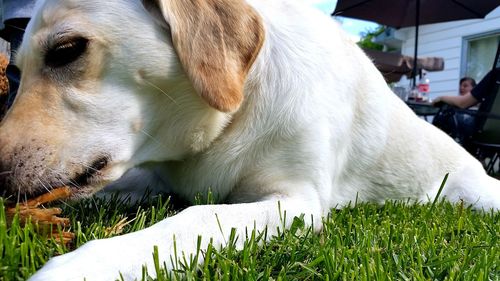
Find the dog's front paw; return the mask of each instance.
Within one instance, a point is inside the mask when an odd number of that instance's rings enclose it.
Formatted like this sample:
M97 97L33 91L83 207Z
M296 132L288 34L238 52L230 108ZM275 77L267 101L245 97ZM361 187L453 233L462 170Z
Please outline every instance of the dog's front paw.
M120 279L120 273L125 280L133 280L140 277L142 265L137 263L132 253L125 251L134 245L121 245L121 247L111 239L95 240L87 243L73 252L52 258L37 272L28 280L33 281L70 281L79 281L88 280L86 281L115 280Z

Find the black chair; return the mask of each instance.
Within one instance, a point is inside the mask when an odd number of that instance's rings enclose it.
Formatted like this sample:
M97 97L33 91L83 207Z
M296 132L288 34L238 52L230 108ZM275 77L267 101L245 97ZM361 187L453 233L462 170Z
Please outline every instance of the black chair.
M495 165L500 159L500 77L496 81L494 91L488 99L485 109L489 111L478 111L476 114L476 119L477 131L472 135L468 141L469 149L476 158L482 160L485 165L486 171L490 174L495 174Z
M485 165L485 170L490 174L495 174L495 164L500 161L500 68L493 70L494 78L482 90L487 92L486 98L482 102L477 110L464 109L444 104L434 118L433 124L448 134Z
M462 109L448 105L443 105L433 120L433 124L447 133L483 163L488 174L495 174L495 166L500 160L500 43L499 43L492 73L492 79L488 81L487 86L480 89L488 93L477 110ZM465 126L464 120L471 122Z

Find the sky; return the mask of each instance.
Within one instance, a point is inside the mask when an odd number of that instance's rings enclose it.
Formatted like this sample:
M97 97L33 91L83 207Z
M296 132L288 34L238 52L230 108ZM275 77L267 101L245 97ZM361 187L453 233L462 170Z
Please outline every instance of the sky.
M360 33L365 32L368 30L373 30L377 25L376 23L346 18L342 18L341 24L343 29L347 31L352 36L354 40L358 40L360 36ZM334 11L336 4L337 0L304 0L307 2L321 10L325 13L329 15Z

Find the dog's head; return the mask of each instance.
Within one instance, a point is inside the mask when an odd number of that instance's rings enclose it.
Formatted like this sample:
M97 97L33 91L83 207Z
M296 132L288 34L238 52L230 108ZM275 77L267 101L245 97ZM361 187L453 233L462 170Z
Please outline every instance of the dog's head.
M34 195L62 185L70 185L77 197L93 193L109 182L118 179L129 167L148 162L181 159L187 155L205 149L219 134L243 101L243 89L246 77L262 45L264 34L262 23L255 11L242 0L152 0L134 1L112 0L107 1L46 0L39 3L26 31L23 42L17 54L17 64L22 72L21 84L16 100L0 126L0 184L7 192Z

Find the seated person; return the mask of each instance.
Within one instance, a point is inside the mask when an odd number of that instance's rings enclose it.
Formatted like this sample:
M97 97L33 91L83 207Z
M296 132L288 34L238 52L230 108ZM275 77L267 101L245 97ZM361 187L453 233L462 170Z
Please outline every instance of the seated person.
M471 90L477 85L474 79L469 77L464 77L460 79L459 96L440 96L433 100L433 105L437 105L441 103L445 103L451 105L461 108L467 108L475 105L479 102L472 96Z
M442 96L433 100L433 104L436 106L444 106L436 116L433 121L433 124L448 134L461 144L465 145L468 138L476 132L476 120L475 116L468 113L454 110L453 107L457 107L461 109L465 109L477 105L485 100L488 95L491 94L491 90L493 85L496 81L500 73L500 69L497 68L490 71L480 82L478 85L468 92L465 90L463 95L453 96Z

